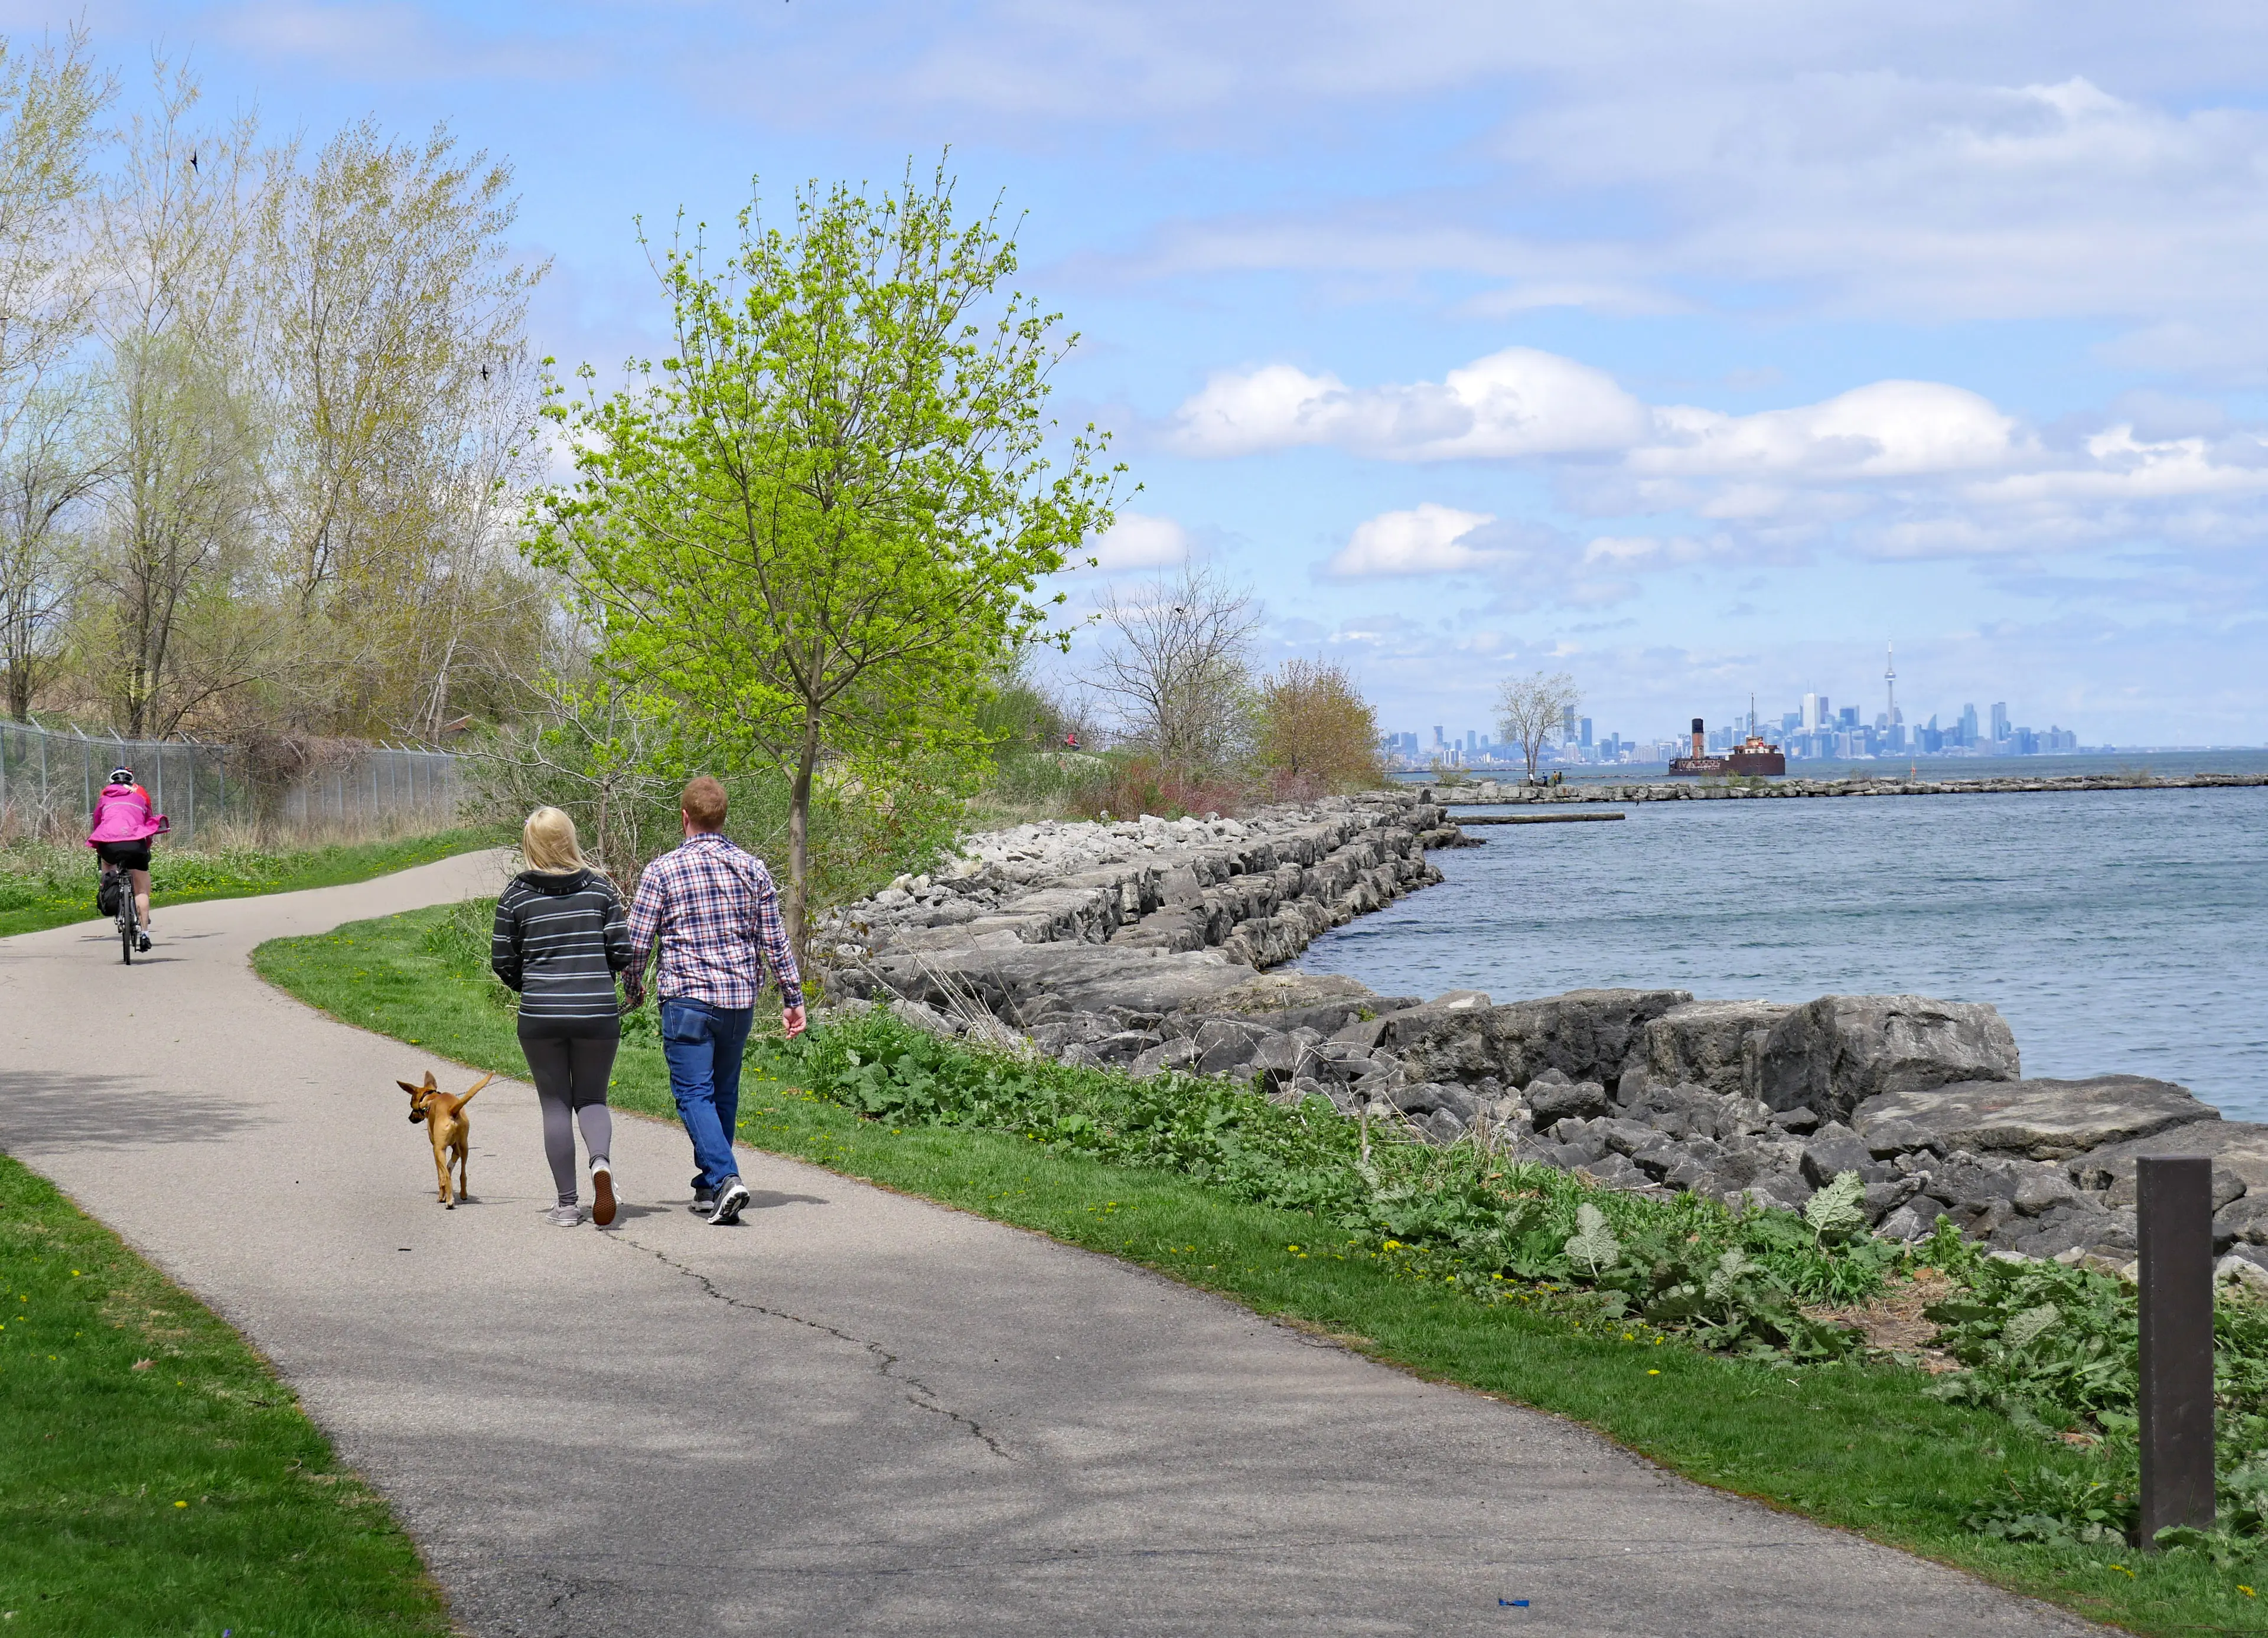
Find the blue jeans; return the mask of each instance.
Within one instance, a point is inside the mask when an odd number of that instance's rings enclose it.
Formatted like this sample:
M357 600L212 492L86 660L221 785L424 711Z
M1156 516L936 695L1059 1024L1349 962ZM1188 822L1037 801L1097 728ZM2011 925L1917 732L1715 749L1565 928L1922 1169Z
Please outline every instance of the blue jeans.
M661 1040L676 1104L693 1147L697 1169L696 1187L713 1192L739 1173L731 1142L736 1128L742 1052L752 1025L753 1008L721 1009L691 998L666 998L659 1003Z

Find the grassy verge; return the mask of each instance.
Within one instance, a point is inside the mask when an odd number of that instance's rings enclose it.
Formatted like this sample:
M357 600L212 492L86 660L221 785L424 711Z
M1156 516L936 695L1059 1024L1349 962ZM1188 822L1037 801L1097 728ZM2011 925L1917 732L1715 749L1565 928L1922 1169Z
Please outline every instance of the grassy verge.
M2011 1486L2082 1487L2102 1477L2098 1459L1992 1407L1934 1397L1922 1370L1877 1358L1805 1364L1709 1353L1589 1305L1475 1296L1469 1279L1444 1277L1443 1261L1334 1228L1314 1214L1251 1203L1181 1172L1107 1164L1032 1135L866 1119L773 1077L757 1077L743 1106L743 1141L1142 1264L1285 1319L1325 1330L1377 1359L1580 1421L1687 1476L1859 1531L2141 1633L2268 1632L2251 1590L2257 1563L1995 1538L1971 1526L1980 1511L2007 1511ZM463 950L473 929L462 914L443 909L350 926L320 937L269 944L254 956L262 975L320 1008L479 1069L521 1070L510 1016L471 974ZM630 1039L617 1064L616 1104L663 1117L670 1113L665 1067L650 1040Z
M210 854L171 848L161 839L153 853L153 910L160 915L167 907L202 900L304 890L362 881L497 843L498 838L484 830L460 828L429 835L290 851L238 848ZM98 867L89 848L0 848L0 937L98 919L93 902Z
M11 1634L445 1634L451 1630L438 1594L380 1499L335 1464L328 1444L263 1362L227 1326L20 1164L0 1155L0 1629Z

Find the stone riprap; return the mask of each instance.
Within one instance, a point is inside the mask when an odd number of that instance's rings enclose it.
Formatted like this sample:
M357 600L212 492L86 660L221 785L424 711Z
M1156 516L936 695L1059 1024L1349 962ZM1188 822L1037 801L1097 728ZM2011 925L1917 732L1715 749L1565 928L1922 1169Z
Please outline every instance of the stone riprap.
M1638 803L1683 800L1779 799L1990 794L2155 789L2198 789L2268 786L2268 774L2206 774L2160 777L2144 774L2026 776L2014 775L1941 780L1854 777L1830 780L1788 777L1735 783L1692 778L1625 783L1591 782L1542 787L1491 781L1418 788L1425 799L1448 806L1541 804Z
M1440 878L1424 851L1466 841L1439 808L1408 792L1383 792L1265 810L1248 819L1035 823L974 838L964 853L930 874L907 878L820 922L814 944L836 988L858 997L882 993L1029 1030L1066 1016L1281 1010L1295 993L1324 1006L1342 989L1364 998L1342 1008L1339 1021L1374 997L1357 984L1251 984L1263 970L1294 958L1319 934Z
M913 1027L1073 1064L1235 1077L1285 1101L1324 1098L1346 1116L1396 1122L1430 1142L1477 1136L1506 1153L1578 1172L1605 1186L1798 1208L1839 1172L1858 1172L1877 1232L1916 1240L1942 1220L2006 1252L2126 1265L2135 1257L2134 1161L2142 1153L2213 1154L2219 1248L2268 1272L2268 1127L2227 1121L2181 1086L2132 1076L2026 1080L2012 1032L1992 1007L1911 995L1823 996L1804 1004L1700 1000L1680 989L1590 989L1500 1005L1476 990L1420 998L1381 996L1347 977L1265 971L1294 957L1318 934L1440 878L1424 850L1464 841L1439 804L1392 792L1268 811L1248 819L1037 824L974 839L967 855L832 915L816 931L829 990L852 1007L884 1004Z

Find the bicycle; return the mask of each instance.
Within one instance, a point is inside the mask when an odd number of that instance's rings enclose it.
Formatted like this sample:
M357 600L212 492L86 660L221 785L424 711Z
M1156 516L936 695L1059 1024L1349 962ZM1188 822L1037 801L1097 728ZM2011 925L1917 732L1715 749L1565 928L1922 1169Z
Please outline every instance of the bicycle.
M132 965L138 935L137 909L131 872L106 860L102 865L104 891L115 891L117 906L113 918L120 934L124 964Z

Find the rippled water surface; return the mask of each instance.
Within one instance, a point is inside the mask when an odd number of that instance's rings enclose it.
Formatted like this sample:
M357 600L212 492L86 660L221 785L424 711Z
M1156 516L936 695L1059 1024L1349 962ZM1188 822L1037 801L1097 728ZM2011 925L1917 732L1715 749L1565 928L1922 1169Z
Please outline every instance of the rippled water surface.
M1478 988L1502 1002L1594 986L1682 987L1703 997L1803 1001L1824 993L1913 993L1995 1004L2013 1025L2027 1076L2076 1076L2123 1070L2179 1081L2234 1118L2268 1118L2268 788L1886 798L1647 804L1624 807L1624 821L1486 827L1487 845L1431 855L1447 880L1316 941L1298 966L1351 975L1386 995Z

